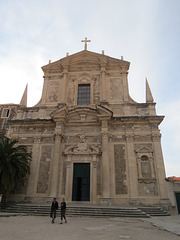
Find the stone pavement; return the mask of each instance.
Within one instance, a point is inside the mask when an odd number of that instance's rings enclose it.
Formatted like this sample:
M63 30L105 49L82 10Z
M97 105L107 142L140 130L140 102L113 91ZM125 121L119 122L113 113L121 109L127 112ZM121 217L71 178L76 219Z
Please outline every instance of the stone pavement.
M146 218L141 219L135 218L103 218L81 217L68 217L68 223L59 224L60 222L60 217L57 218L54 224L51 223L51 219L49 217L39 216L30 216L20 215L13 216L16 214L5 214L1 212L0 215L0 240L71 240L91 240L95 239L100 240L121 240L125 239L134 240L180 240L180 215L164 217L152 217L148 219Z
M158 217L150 217L152 218L143 219L143 221L145 221L149 222L154 226L159 227L157 228L163 229L167 231L171 232L179 236L180 236L180 215L170 215L172 216ZM179 238L180 240L180 237Z

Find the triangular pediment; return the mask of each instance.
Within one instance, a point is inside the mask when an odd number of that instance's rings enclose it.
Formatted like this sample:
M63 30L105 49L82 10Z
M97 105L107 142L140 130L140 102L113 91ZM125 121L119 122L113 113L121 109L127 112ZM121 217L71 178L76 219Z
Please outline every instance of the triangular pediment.
M105 107L100 105L97 105L96 109L97 107L97 110L99 119L100 118L105 118L110 119L111 118L113 114L112 111Z
M42 67L43 71L49 70L58 69L61 71L63 71L63 69L67 69L68 70L74 67L78 67L76 66L83 67L87 67L87 65L90 69L91 65L93 68L95 65L99 67L105 67L111 66L115 67L117 64L117 67L121 67L127 70L129 69L129 64L131 64L127 61L122 60L110 57L106 55L101 54L85 50L82 51L71 55L70 55L55 62L49 64Z
M142 147L137 150L136 151L136 152L141 153L151 153L152 151L153 150L149 148L144 146L145 147Z
M66 105L60 107L50 114L51 118L55 120L56 121L58 119L62 119L66 120L67 118L68 113L68 109Z

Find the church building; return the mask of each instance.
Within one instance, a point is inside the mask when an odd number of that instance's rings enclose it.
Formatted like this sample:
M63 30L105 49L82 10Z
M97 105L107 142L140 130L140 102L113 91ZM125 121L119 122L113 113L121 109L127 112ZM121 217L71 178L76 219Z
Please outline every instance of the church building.
M42 67L44 75L44 82L41 100L33 107L27 107L27 94L26 90L19 105L0 105L1 116L0 127L6 136L18 139L21 144L26 145L32 153L31 172L24 187L11 194L10 198L19 201L28 201L34 203L45 203L55 196L59 201L63 196L68 203L78 203L127 206L163 206L169 204L165 178L165 171L161 145L161 137L159 126L164 117L156 114L155 104L147 80L146 84L146 103L138 103L130 97L128 87L128 74L130 62L124 60L106 56L103 50L101 54L93 52L87 50L87 37L84 41L84 50L65 57Z

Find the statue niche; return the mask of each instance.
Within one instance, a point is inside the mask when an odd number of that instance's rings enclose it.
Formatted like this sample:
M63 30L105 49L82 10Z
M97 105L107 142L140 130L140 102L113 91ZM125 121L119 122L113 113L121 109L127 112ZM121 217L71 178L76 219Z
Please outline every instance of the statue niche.
M150 162L148 156L144 155L142 156L141 157L141 164L142 178L149 178L147 179L151 178L151 169Z

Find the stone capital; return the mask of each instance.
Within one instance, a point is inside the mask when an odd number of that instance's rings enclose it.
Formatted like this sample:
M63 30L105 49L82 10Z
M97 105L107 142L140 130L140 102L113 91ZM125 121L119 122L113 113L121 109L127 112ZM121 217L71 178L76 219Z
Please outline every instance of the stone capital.
M62 136L60 132L56 132L55 131L54 136L55 141L59 141L57 140L61 141L61 138Z
M97 168L98 162L96 156L93 156L92 164L93 168Z
M34 139L34 143L37 144L41 142L41 136L35 136Z
M108 132L106 131L102 131L101 133L102 139L108 140Z
M71 162L72 164L71 158L69 158L65 160L66 168L71 168Z
M106 73L106 69L103 65L103 67L101 67L101 73L104 74Z
M158 142L161 141L161 134L159 133L153 133L152 136L152 138L154 142Z
M108 128L108 120L106 119L103 119L101 120L101 124L102 132L103 130Z
M67 76L68 72L67 68L66 70L65 68L63 71L64 76Z
M97 168L98 162L96 161L92 161L92 166L93 168Z
M126 140L129 142L133 142L134 134L126 134Z

